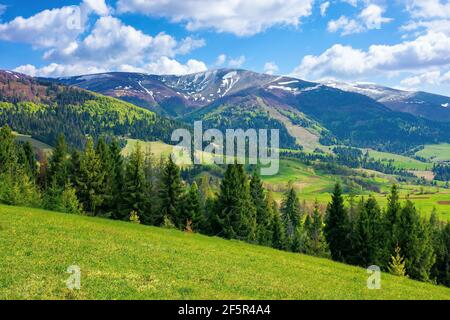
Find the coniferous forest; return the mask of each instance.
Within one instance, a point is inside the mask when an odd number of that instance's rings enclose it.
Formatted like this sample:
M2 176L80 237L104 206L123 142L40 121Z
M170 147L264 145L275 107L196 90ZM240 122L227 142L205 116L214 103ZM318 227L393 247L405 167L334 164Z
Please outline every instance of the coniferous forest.
M195 180L182 178L182 171L171 158L156 158L150 150L143 150L138 144L127 158L122 155L120 144L117 140L100 138L96 143L89 137L83 149L69 147L63 135L59 136L53 152L48 158L35 152L30 144L16 141L10 128L6 125L0 129L0 202L5 204L34 207L74 214L95 216L198 233L230 239L234 239L282 250L316 256L363 267L377 265L384 271L403 277L450 286L450 224L439 221L435 212L431 212L430 218L422 218L410 199L401 202L396 184L392 186L386 207L381 207L373 197L363 198L357 201L345 201L341 185L337 182L331 198L324 211L317 201L312 209L303 204L292 185L288 188L280 204L275 201L271 192L267 191L256 169L249 173L243 165L235 164L227 166L217 192L213 191L207 179Z

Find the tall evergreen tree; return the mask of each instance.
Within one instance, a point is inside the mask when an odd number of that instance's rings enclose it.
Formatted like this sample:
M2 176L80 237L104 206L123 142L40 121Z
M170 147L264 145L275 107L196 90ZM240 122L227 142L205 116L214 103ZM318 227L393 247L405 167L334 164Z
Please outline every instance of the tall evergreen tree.
M16 168L17 164L17 158L16 147L12 131L8 125L4 125L0 130L0 174L5 173L12 174Z
M147 209L147 202L148 200L145 193L146 185L144 169L144 156L139 143L138 143L132 152L128 160L125 171L125 184L123 190L123 202L120 209L122 210L121 217L128 220L132 212L138 215L142 224L150 224L151 218Z
M407 200L400 213L396 227L398 231L398 246L400 247L405 258L406 269L409 276L414 279L429 281L431 268L435 261L435 255L433 251L433 247L431 241L430 230L421 220L419 215L413 203L409 200Z
M250 183L250 191L253 203L256 209L257 240L259 244L264 245L271 245L271 238L270 221L271 223L270 209L266 200L265 192L262 181L259 175L257 170L255 170L252 176Z
M113 183L114 183L112 174L113 166L112 157L110 149L104 138L100 137L96 146L96 153L100 161L100 169L103 173L104 179L101 187L103 199L102 204L96 209L101 213L105 215L111 216L114 209L112 206L113 194Z
M354 262L359 265L366 267L373 265L377 265L381 267L386 267L388 263L390 250L388 250L386 232L383 223L383 216L380 208L375 198L370 197L367 201L362 200L362 204L359 208L355 224L353 243L352 247L354 251L352 256L356 259Z
M56 144L48 163L47 178L48 176L47 182L48 184L60 189L64 189L68 182L69 176L69 159L68 148L64 136L60 135L57 140Z
M281 214L283 222L285 229L285 238L287 243L291 246L297 233L298 229L301 225L301 220L302 218L301 213L301 208L299 200L296 192L292 186L290 186L286 193L282 203Z
M220 236L229 239L236 239L250 241L256 240L256 210L252 203L248 181L243 169L243 165L237 164L228 165L221 185L216 207L215 212L214 220Z
M268 205L271 210L271 223L270 228L271 226L272 243L272 247L279 250L286 250L287 248L285 236L285 230L278 207L277 203L273 199L270 191L267 198Z
M27 142L20 144L22 159L18 160L23 164L23 167L27 175L34 180L36 180L39 172L38 171L38 163L36 157L36 155L30 142L26 141Z
M344 203L341 187L339 183L336 183L332 196L332 200L327 209L325 232L325 234L333 260L345 262L348 257L351 243L350 244L349 235L350 231L348 217Z
M312 217L309 214L305 223L305 227L307 234L306 253L310 255L321 257L327 257L329 253L328 252L328 245L327 245L324 233L324 226L322 216L319 210L319 204L316 199L314 206Z
M385 215L386 219L386 229L390 235L390 248L391 254L397 246L398 240L398 236L396 228L399 218L401 210L401 204L399 200L399 195L398 188L396 184L394 184L391 189L391 191L388 197L388 201L386 213Z
M429 224L431 239L433 250L436 256L436 260L431 269L430 274L430 278L437 283L441 283L445 282L446 268L446 259L449 253L445 241L445 225L439 221L437 215L435 207L432 212L430 217Z
M191 221L192 225L193 231L203 233L205 228L205 221L204 216L203 205L198 187L196 182L194 181L185 197L183 207L183 221Z
M123 196L124 198L125 176L124 159L121 153L121 149L119 143L117 139L113 139L109 147L110 151L111 168L110 169L110 177L112 184L111 193L112 199L110 200L110 204L112 212L112 218L119 220L124 220L129 213L124 214L123 207L124 201Z
M80 159L79 168L79 173L77 177L75 177L75 185L78 197L83 206L84 210L95 215L98 214L98 209L102 204L104 200L103 194L104 190L102 189L105 176L105 172L102 170L101 161L94 148L93 140L89 138L86 143L86 147Z
M181 207L182 194L183 190L180 174L180 170L173 160L171 155L166 164L165 164L161 179L160 191L159 192L161 204L160 212L163 218L169 219L177 228L182 229L187 225L182 216Z

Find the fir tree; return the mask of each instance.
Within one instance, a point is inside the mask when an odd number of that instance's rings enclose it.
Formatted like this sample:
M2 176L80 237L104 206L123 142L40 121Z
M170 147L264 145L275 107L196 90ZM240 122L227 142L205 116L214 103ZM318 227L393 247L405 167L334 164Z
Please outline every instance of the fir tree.
M285 238L287 243L291 246L297 234L298 228L301 224L301 209L299 199L294 189L291 185L288 190L285 194L285 197L282 203L281 212L283 222L285 229Z
M74 177L78 198L82 204L84 209L85 210L95 215L98 213L97 209L101 206L104 200L103 193L103 182L105 177L105 173L102 169L101 165L101 161L94 148L93 140L90 137L87 141L85 149L80 159L78 176Z
M180 171L178 167L170 156L166 164L165 164L161 179L160 191L159 192L161 204L160 212L163 217L171 221L178 229L184 229L186 223L183 219L181 210L182 184L180 175Z
M122 212L121 217L128 220L132 212L134 212L139 216L140 220L143 224L148 224L151 219L147 210L147 199L145 193L146 184L144 170L144 156L141 150L140 144L138 143L132 152L127 163L125 172L125 184L123 190L123 204L121 207Z
M272 205L271 204L272 210L272 219L271 223L272 239L272 247L279 250L286 250L287 246L286 244L285 233L285 227L284 227L278 207L275 201L271 201ZM270 201L269 204L270 206Z
M257 240L259 244L264 245L271 245L271 239L270 220L271 222L270 211L266 198L265 191L260 177L257 170L255 170L250 183L250 191L253 203L256 209Z
M419 214L411 201L407 200L399 215L398 223L396 227L398 231L398 245L402 248L403 256L404 254L407 273L413 279L425 281L429 280L431 268L435 261L435 257L432 246L429 228L421 221Z
M383 216L377 202L374 197L370 197L365 203L363 199L356 219L353 240L353 256L356 264L366 267L373 265L377 265L381 267L386 266L388 262L386 236L383 223Z
M327 245L324 233L324 226L322 216L319 210L319 204L316 199L314 206L312 217L308 215L305 223L305 227L307 234L306 253L310 255L321 257L328 257L328 245Z
M57 140L56 146L55 147L50 158L49 158L47 174L48 179L47 183L50 185L55 184L54 187L57 187L63 190L68 182L69 176L69 171L68 148L64 136L60 135Z
M203 232L205 223L204 218L203 206L199 190L196 183L194 181L185 197L183 208L183 221L186 221L185 226L186 226L188 221L191 221L191 226L190 226L193 231L199 232Z
M103 173L104 177L101 188L103 200L101 205L97 209L97 211L105 215L111 216L114 209L112 206L113 194L113 183L114 183L112 174L113 166L112 157L111 152L109 147L106 143L103 137L100 137L96 146L96 153L100 161L100 169Z
M254 241L256 237L256 210L253 205L250 194L249 185L242 165L238 164L228 165L221 185L214 216L215 225L219 232L218 235L228 239L237 239L241 240Z
M17 157L16 148L13 135L11 130L7 124L0 129L0 174L5 173L12 174L16 168L17 164Z
M124 198L123 200L124 192L125 181L124 172L124 161L119 144L117 139L113 139L109 147L110 153L111 166L110 170L110 177L112 185L111 188L111 194L112 198L110 201L110 206L112 213L111 215L113 219L124 220L127 214L124 214L123 210Z
M338 261L345 262L348 257L351 244L349 240L350 227L346 210L344 206L344 201L340 184L336 183L332 198L332 200L327 209L326 224L324 231L329 247L332 259Z

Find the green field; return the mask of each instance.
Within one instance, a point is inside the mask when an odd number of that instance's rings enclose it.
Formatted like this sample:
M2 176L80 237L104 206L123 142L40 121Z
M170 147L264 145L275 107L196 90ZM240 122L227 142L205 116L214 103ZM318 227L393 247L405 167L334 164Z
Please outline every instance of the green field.
M376 150L368 150L369 154L369 157L374 159L379 160L385 163L391 162L395 167L399 169L412 170L418 170L422 171L431 170L432 164L424 162L408 157L391 153L375 151Z
M368 275L366 270L317 258L278 251L268 248L176 231L97 218L71 215L17 207L0 206L0 293L0 299L450 299L450 289L388 275L381 274L381 290L369 290L366 285ZM70 291L66 288L67 268L75 264L81 268L81 290Z
M16 140L23 142L30 142L33 147L34 148L41 151L47 155L51 153L53 149L52 147L40 141L35 139L30 136L16 133L14 133Z
M450 144L446 143L441 143L443 144L427 145L426 145L424 149L416 153L416 155L426 159L428 159L432 161L450 161Z

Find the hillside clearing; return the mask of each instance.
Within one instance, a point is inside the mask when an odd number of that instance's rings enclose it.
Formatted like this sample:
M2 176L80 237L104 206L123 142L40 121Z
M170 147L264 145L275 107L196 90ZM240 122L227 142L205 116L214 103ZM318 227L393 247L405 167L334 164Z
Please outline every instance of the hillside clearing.
M0 206L0 270L0 299L450 299L450 289L388 275L382 273L382 288L378 290L369 290L366 285L368 275L365 269L359 268L298 254L286 253L263 247L175 231L96 218L77 216L26 208ZM67 268L75 264L81 268L81 291L70 291L66 288Z

